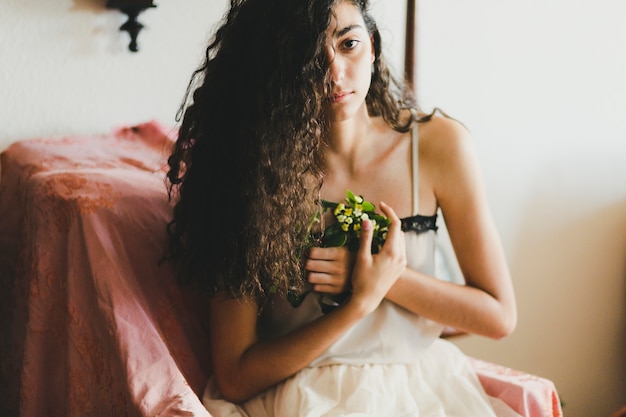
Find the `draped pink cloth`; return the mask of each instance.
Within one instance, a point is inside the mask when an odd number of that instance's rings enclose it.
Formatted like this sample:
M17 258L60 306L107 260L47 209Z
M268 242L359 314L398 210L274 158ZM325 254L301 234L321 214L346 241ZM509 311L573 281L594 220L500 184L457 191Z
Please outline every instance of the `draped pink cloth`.
M553 382L547 379L509 368L474 358L469 358L477 372L480 381L488 394L502 400L522 416L545 416L562 417L562 411L560 400Z
M1 156L0 199L0 333L1 379L0 415L30 416L209 416L198 398L211 371L209 356L206 301L202 293L180 288L170 265L161 261L166 240L165 226L172 213L164 181L167 157L172 144L172 129L153 121L141 125L116 129L105 135L26 140L12 144ZM488 393L500 397L521 414L536 417L561 415L557 393L551 381L476 360L479 376Z

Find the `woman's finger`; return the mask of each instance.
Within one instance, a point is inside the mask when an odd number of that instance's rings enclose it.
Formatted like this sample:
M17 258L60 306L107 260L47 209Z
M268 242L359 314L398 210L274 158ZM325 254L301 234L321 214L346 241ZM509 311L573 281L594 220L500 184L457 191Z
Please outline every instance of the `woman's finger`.
M381 201L380 206L382 211L390 220L389 230L388 233L387 240L393 239L397 235L401 233L401 221L395 212L390 206L385 203Z
M340 257L345 248L339 247L332 247L326 248L316 247L312 247L309 250L308 257L309 259L326 260L332 260Z

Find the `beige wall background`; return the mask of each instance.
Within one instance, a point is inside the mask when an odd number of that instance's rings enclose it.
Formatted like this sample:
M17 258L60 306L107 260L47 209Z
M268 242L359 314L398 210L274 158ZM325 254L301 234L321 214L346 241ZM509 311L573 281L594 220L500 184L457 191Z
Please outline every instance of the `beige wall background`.
M458 341L458 345L469 354L553 379L565 403L565 417L607 416L626 402L626 116L626 3L618 0L578 1L559 0L497 1L423 0L419 2L418 89L423 106L439 106L468 125L479 149L492 210L503 240L517 292L519 307L519 325L514 334L498 343L472 336Z
M500 1L422 0L418 2L418 94L425 110L437 105L469 126L478 147L493 215L499 229L517 289L520 317L517 332L500 342L469 336L456 341L467 354L552 379L565 402L566 417L606 416L626 402L626 27L626 3L620 0L573 1L563 0ZM120 13L104 9L105 0L0 0L0 151L15 141L32 137L103 133L121 124L131 124L153 119L172 124L192 70L199 64L211 29L222 16L227 0L158 1L158 7L147 11L139 18L146 26L139 39L141 51L135 55L127 51L127 35L117 31L125 19ZM404 0L375 0L374 7L393 62L400 68L403 46Z

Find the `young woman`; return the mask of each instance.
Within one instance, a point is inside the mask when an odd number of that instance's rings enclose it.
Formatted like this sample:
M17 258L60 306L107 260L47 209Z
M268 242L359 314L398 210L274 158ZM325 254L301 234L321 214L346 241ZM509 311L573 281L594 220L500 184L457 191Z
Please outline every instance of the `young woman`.
M454 345L440 338L444 326L497 339L508 335L516 325L515 297L503 252L489 212L476 158L467 130L450 118L418 113L408 90L394 80L382 59L380 34L367 8L368 0L232 0L229 11L208 48L203 66L195 72L188 91L193 95L182 107L183 117L168 176L176 203L170 230L172 257L179 262L182 277L209 290L213 372L202 401L213 416L507 416L516 414L499 401L486 396L465 356ZM391 221L383 249L372 255L370 248L375 223L364 220L357 252L342 248L310 247L311 220L320 210L320 200L343 202L347 189L368 199ZM438 208L443 214L467 285L458 285L437 279L434 267L434 242ZM330 296L344 294L343 301L332 311L323 310L317 295ZM333 222L332 213L324 213L322 226Z

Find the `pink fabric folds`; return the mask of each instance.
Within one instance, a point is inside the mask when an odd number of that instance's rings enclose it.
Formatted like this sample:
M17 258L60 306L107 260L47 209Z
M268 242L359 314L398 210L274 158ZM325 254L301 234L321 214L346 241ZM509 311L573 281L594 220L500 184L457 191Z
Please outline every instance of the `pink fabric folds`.
M474 358L469 358L477 372L480 381L488 395L501 399L522 416L537 417L562 417L562 410L559 398L553 382L547 379Z
M167 263L160 263L165 241L165 227L171 211L164 182L166 156L172 143L164 126L152 122L135 127L119 129L108 135L24 141L15 144L2 154L2 180L0 188L0 285L2 321L2 393L0 415L30 416L129 416L209 415L198 398L210 373L208 340L201 319L202 300L181 290Z
M93 416L209 416L199 399L210 372L206 301L201 293L181 289L171 268L161 261L166 239L165 227L172 214L164 181L166 158L172 145L171 130L155 121L132 127L116 129L109 134L96 136L25 140L12 145L1 155L0 204L0 415L29 417L40 416L86 417ZM475 365L488 394L500 397L523 415L537 417L561 415L554 387L547 380L477 361Z

